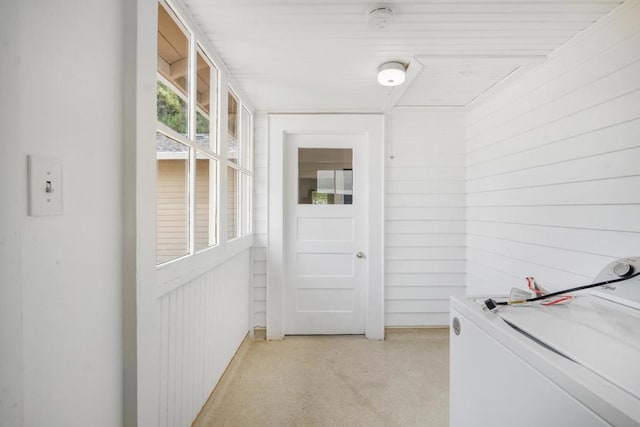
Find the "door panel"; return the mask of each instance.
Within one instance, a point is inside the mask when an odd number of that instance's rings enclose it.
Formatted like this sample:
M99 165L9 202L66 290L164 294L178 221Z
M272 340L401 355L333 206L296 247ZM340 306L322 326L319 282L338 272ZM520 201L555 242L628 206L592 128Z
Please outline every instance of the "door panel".
M285 135L285 216L284 220L285 240L285 299L284 322L285 334L361 334L365 332L365 301L368 270L366 257L357 258L356 254L368 248L368 168L367 137L363 134L341 134L306 133Z
M297 217L297 224L298 242L311 241L315 242L326 241L330 242L335 241L352 241L354 237L354 226L352 217L340 217L330 218L319 216L314 217Z

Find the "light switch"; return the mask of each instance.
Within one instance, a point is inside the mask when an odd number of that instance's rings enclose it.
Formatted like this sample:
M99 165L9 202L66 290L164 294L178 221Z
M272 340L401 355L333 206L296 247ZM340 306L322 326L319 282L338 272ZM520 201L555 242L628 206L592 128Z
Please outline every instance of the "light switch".
M29 155L28 160L29 194L29 216L61 215L63 212L63 205L62 164L59 160L38 156Z

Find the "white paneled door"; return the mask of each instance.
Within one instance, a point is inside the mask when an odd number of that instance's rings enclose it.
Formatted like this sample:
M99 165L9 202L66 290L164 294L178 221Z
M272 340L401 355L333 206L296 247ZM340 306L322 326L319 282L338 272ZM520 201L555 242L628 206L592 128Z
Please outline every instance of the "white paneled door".
M384 339L384 241L383 207L384 189L384 116L377 114L271 114L269 118L269 191L267 269L267 303L266 308L267 340L277 340L296 334L365 334L368 339Z
M285 334L365 334L365 307L368 273L367 258L369 218L368 147L366 134L312 132L308 133L291 133L285 136L285 185L284 191L285 213L285 254L284 273L286 279L284 307L284 320Z

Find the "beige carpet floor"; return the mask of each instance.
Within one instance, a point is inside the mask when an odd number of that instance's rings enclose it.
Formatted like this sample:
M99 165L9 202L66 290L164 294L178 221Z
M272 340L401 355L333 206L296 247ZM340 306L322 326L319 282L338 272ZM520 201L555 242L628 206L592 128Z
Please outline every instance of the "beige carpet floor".
M437 426L448 426L449 335L447 329L388 329L386 341L369 341L360 336L313 336L288 337L282 341L256 340L238 361L232 365L194 423L196 427L223 426Z

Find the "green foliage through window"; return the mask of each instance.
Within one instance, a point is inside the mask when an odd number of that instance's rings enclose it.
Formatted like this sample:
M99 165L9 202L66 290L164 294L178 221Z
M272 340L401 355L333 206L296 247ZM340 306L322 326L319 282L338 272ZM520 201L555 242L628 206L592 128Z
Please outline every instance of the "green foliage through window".
M209 134L209 121L207 117L203 115L199 112L197 112L196 115L196 134Z
M157 116L159 121L181 134L187 134L187 107L186 102L167 86L158 80L157 85Z

